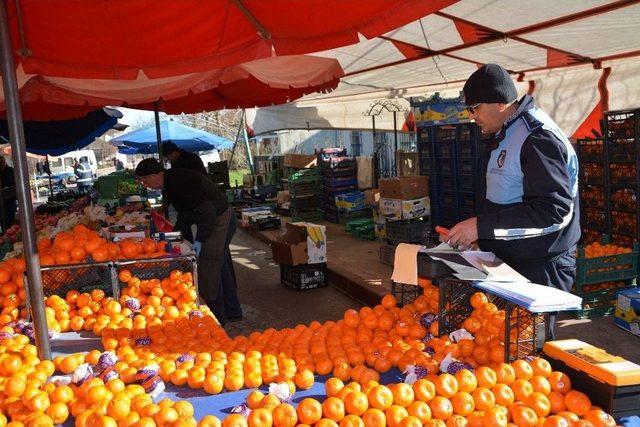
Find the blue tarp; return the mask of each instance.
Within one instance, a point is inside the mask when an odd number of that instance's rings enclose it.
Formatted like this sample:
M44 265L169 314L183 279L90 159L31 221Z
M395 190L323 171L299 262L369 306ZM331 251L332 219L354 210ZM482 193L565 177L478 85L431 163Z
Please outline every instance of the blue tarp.
M161 121L160 123L162 142L172 142L185 151L194 152L208 151L216 149L232 148L233 142L229 139L211 134L202 130L190 127L174 121ZM120 152L127 155L126 148L133 148L137 150L134 154L148 154L157 153L157 138L155 124L146 128L131 132L111 140L111 143L121 148Z
M79 119L43 122L29 121L24 122L25 139L27 152L34 154L57 156L76 150L81 149L92 143L97 138L115 126L118 120L122 115L118 110L107 108L94 111ZM9 143L8 123L3 118L0 122L0 140L5 143Z

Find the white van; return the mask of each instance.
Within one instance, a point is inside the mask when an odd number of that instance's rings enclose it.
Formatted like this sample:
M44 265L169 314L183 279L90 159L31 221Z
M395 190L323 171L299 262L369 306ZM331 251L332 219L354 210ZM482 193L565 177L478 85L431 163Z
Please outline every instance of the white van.
M95 154L93 150L76 150L57 157L49 157L50 167L52 174L69 173L74 174L73 164L75 159L79 162L82 157L87 157L90 165L91 170L94 176L97 174L98 165Z

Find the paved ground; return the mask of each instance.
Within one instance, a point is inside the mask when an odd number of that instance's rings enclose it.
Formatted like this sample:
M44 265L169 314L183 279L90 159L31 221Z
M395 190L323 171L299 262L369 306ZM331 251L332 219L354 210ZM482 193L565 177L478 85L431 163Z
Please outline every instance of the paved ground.
M313 320L321 321L340 318L347 308L360 308L361 304L332 287L298 292L280 285L279 266L272 261L270 247L264 243L250 236L240 228L235 236L231 246L239 285L239 293L245 317L241 322L226 324L226 330L233 336L271 327L277 328L292 327L299 323L309 323ZM558 322L557 331L559 339L576 338L602 348L640 364L640 338L633 335L615 326L611 317L588 320L577 320L568 315L563 315ZM353 271L353 275L361 275L366 273ZM341 264L349 263L348 259L342 259Z

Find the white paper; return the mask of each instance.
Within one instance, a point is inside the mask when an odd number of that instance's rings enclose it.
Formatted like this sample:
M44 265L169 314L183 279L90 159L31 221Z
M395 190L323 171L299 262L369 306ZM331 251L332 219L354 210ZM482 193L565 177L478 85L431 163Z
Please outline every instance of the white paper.
M548 312L580 309L582 306L582 298L561 290L547 286L532 283L518 282L500 282L482 281L473 284L474 286L500 296L533 312Z
M498 258L491 252L475 251L462 251L461 256L468 262L479 270L486 273L488 281L521 282L529 282L526 278Z

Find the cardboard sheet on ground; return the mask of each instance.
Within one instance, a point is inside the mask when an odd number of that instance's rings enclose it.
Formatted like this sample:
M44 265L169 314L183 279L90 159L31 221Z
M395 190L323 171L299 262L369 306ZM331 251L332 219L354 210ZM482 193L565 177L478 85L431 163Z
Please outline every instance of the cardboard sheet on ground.
M532 312L538 313L571 310L577 310L582 308L582 298L567 292L547 286L532 283L520 282L501 282L481 281L473 284L474 286L499 296L513 303L521 306Z
M419 245L406 244L402 243L397 246L395 253L393 274L391 278L394 282L413 285L417 286L418 282L417 263L417 254L423 247Z

